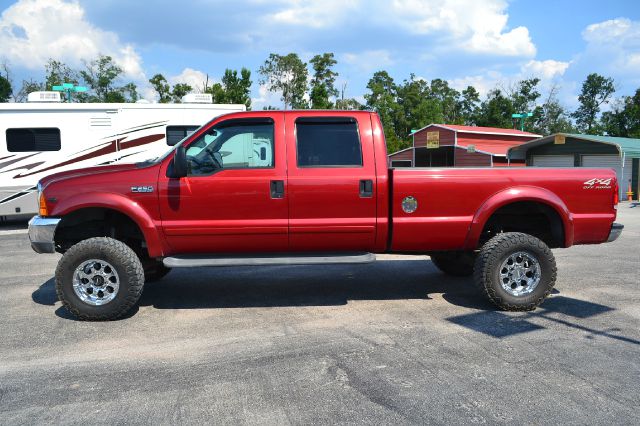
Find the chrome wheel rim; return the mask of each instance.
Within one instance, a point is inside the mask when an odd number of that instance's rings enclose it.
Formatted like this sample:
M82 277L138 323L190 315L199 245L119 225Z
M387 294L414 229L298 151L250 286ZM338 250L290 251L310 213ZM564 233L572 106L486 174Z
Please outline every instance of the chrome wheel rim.
M73 277L73 288L75 293L82 302L92 306L99 306L104 305L112 301L118 293L120 280L116 269L109 263L103 260L95 259L91 259L82 263L75 269Z
M541 270L540 265L535 256L527 252L520 251L511 254L504 260L500 268L500 282L503 289L512 296L523 296L532 293L538 285L541 279Z

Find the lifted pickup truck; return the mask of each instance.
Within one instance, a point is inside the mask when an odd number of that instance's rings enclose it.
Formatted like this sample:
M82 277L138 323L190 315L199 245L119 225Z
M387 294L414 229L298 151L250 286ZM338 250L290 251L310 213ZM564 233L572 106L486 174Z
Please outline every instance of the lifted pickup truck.
M376 253L428 254L439 269L451 275L470 276L491 301L504 310L533 310L549 295L556 281L556 264L550 248L568 247L575 244L594 244L616 240L623 226L615 223L618 189L614 171L601 169L512 169L436 168L389 169L381 122L375 113L360 111L261 111L228 114L214 119L159 158L142 163L98 167L54 174L39 182L39 215L30 220L29 235L33 249L40 253L64 253L55 272L57 296L70 311L81 319L106 320L121 317L137 303L145 282L165 276L171 268L242 265L361 263L374 261Z

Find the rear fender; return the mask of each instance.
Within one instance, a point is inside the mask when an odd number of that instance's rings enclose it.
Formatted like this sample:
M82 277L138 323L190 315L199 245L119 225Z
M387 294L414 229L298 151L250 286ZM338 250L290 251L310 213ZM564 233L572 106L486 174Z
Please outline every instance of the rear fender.
M50 215L61 217L78 210L86 208L105 208L117 211L127 216L135 222L143 233L150 257L160 257L164 255L165 251L165 246L157 227L153 220L146 211L136 202L122 195L111 193L89 192L91 193L83 193L65 198L51 207Z
M483 203L474 216L465 244L465 249L471 250L477 249L482 232L486 224L493 214L500 208L511 203L527 201L538 202L550 206L557 212L563 223L565 241L564 242L564 247L570 247L573 243L573 220L570 212L563 201L554 193L546 189L538 187L522 186L517 186L501 191L493 195Z

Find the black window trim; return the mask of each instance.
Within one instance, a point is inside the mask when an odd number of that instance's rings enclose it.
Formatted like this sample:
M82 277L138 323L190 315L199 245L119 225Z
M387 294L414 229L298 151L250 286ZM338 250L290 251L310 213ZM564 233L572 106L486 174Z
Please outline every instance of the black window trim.
M58 152L62 151L62 133L59 127L13 127L5 129L5 140L7 152L14 152L18 153L25 152ZM59 148L54 150L17 150L19 151L9 149L9 132L12 130L56 130L58 134L58 142Z
M360 169L364 168L364 159L359 124L358 120L354 117L350 116L337 116L315 117L303 117L305 116L296 118L294 133L296 145L296 167L299 169L327 169L331 168L342 169ZM356 124L356 132L360 149L360 165L317 165L301 166L298 154L298 138L297 127L298 123L305 124Z
M187 174L187 177L192 178L209 177L226 170L273 170L276 166L276 138L275 120L269 117L249 117L245 118L238 118L226 120L219 122L214 125L209 127L202 135L203 136L209 131L216 128L223 128L227 127L249 125L247 126L260 125L272 125L272 132L273 136L272 143L272 155L273 163L271 166L263 167L225 167L215 170L208 174L203 174L195 175ZM185 148L187 151L191 144L195 142L198 139L193 139Z

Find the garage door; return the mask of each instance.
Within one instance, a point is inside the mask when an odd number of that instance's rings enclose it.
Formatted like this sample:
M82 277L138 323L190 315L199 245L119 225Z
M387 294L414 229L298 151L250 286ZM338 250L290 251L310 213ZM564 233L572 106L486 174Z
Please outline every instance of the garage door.
M631 178L632 170L632 158L627 158L625 162L625 167L621 171L621 158L617 155L584 155L581 159L582 168L583 167L615 169L617 175L620 189L620 199L626 199L626 193L628 186L628 182Z
M540 156L532 156L532 162L533 166L540 167L574 167L574 155L542 155Z

